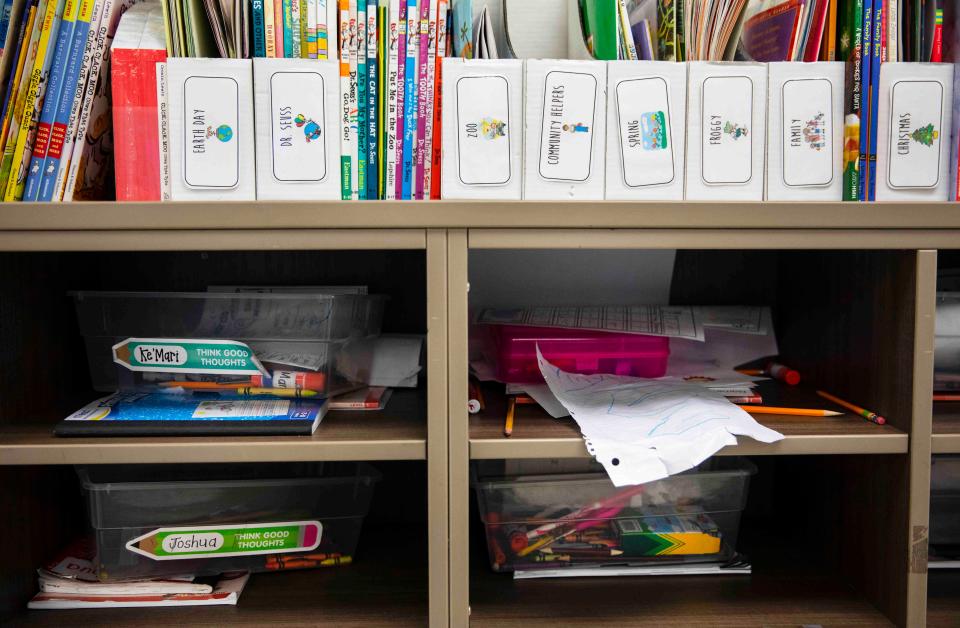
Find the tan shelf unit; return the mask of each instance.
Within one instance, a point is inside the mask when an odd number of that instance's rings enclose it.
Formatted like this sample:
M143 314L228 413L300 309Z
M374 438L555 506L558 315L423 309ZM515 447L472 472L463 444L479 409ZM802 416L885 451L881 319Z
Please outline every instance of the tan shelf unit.
M0 586L0 624L35 625L110 622L119 625L262 625L274 620L312 625L381 626L387 617L393 625L448 625L447 563L446 278L446 234L441 229L272 229L264 218L259 229L233 229L226 213L220 229L163 229L156 223L131 228L83 229L66 217L57 229L51 223L26 230L9 230L6 217L0 219L0 335L3 363L11 366L0 399L0 478L6 487L0 502L4 512L19 513L3 525L4 574ZM384 413L331 412L311 437L55 438L50 431L57 420L101 394L93 390L68 290L203 290L210 284L312 285L363 284L389 296L384 331L426 334L427 367L418 390L397 390ZM237 608L138 610L79 612L24 612L24 604L36 587L36 567L70 541L85 520L73 464L278 462L371 460L385 475L362 534L355 565L340 569L254 575ZM120 206L99 204L99 211L111 212ZM257 206L258 214L267 218L270 207ZM153 207L153 218L163 215L160 207Z
M722 622L780 624L806 623L923 625L926 602L926 534L929 505L930 403L936 252L911 245L915 232L827 229L474 229L449 231L450 348L451 566L451 617L452 626L534 624L555 605L553 617L592 618L597 625L622 625L641 619L660 625ZM550 265L549 257L596 251L678 248L671 304L773 304L781 356L812 382L870 407L889 419L885 427L848 417L836 422L765 416L760 421L785 432L786 440L771 447L740 437L741 445L721 453L754 456L790 471L796 465L816 481L834 483L824 496L807 496L805 508L831 510L836 516L815 530L835 546L843 529L863 531L843 539L850 545L818 562L803 554L793 563L777 560L778 545L756 544L753 576L728 580L681 579L646 609L637 589L664 586L631 579L605 578L583 584L584 596L562 593L574 584L554 581L514 581L506 574L491 574L482 550L471 555L467 548L483 543L482 524L470 506L469 459L585 457L587 452L571 420L553 420L540 411L520 407L513 437L503 437L502 398L488 398L488 411L469 417L465 409L468 344L469 296L483 290L470 270L495 256L521 254L517 263ZM813 532L800 524L783 532L788 538ZM883 532L868 529L878 520L884 520ZM752 536L749 529L740 535L741 544ZM501 259L494 267L511 267Z

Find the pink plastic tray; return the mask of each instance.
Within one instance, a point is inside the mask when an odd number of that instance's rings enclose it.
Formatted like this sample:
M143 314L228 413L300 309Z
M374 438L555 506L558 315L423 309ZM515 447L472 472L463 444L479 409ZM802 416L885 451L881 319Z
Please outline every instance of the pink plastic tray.
M495 325L492 330L497 343L499 379L507 383L536 383L544 381L535 359L537 343L545 358L562 370L586 374L605 373L650 378L660 377L665 375L669 353L669 339L665 337L583 330L503 325Z

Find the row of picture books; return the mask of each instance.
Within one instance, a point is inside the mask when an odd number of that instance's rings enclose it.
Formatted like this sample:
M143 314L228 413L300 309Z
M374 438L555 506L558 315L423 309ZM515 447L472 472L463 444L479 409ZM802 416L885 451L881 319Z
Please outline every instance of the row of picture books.
M820 61L851 60L872 44L877 46L884 61L935 62L943 60L943 47L957 37L953 25L960 5L946 0L578 0L581 25L590 52L600 60L689 60ZM512 4L529 0L506 0L505 9L509 14Z
M877 110L867 142L859 145L845 124L844 64L837 62L796 63L620 62L552 60L468 60L451 58L444 61L443 106L435 135L443 148L439 168L440 196L445 199L609 199L780 200L903 199L941 201L956 198L957 134L953 132L954 64L883 63L876 87ZM158 91L152 73L159 67L162 107L115 106L115 126L124 139L117 146L117 195L130 200L338 199L346 195L350 154L341 150L350 128L334 110L345 100L336 62L292 59L216 60L169 58L164 65L151 62L130 75L148 77L139 85L153 96ZM386 145L400 149L403 133L388 127ZM136 99L137 84L114 84ZM368 181L383 183L390 177L368 177ZM426 181L418 172L412 181Z

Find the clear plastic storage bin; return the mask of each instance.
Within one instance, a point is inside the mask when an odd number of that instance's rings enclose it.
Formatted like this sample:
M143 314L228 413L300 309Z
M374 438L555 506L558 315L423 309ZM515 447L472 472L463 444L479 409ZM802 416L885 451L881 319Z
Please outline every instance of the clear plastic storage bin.
M96 543L96 567L101 581L115 581L180 574L213 575L232 570L267 571L344 564L351 562L379 473L364 463L260 465L97 465L77 468L87 502L88 517Z
M931 471L930 530L930 545L943 546L947 553L954 555L960 554L960 455L938 455L933 457Z
M604 472L595 472L597 465L592 461L484 461L476 463L474 482L481 516L484 521L491 567L496 571L612 564L656 564L686 562L725 562L734 557L741 513L746 503L750 475L756 470L746 459L714 458L694 470L635 487L614 487Z
M538 345L545 358L564 371L585 374L605 373L648 378L662 377L666 372L669 349L669 339L665 337L574 329L505 325L491 325L497 348L498 380L508 383L535 383L544 381L536 359L536 349Z
M109 392L140 378L130 378L118 383L117 369L112 360L112 346L127 338L226 339L244 342L255 348L264 347L275 353L321 355L322 364L318 371L325 375L329 395L350 387L350 380L337 370L337 362L350 346L350 339L379 335L386 297L379 295L330 295L283 293L169 292L73 292L81 335L85 338L93 386L97 390ZM357 356L351 356L351 372L363 371L355 363Z

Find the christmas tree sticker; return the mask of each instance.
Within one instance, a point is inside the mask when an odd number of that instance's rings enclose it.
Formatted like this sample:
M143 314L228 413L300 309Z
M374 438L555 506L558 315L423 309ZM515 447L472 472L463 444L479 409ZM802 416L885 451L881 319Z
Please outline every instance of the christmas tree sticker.
M939 132L934 129L934 125L930 123L913 131L911 135L912 139L926 146L932 146L933 142L939 138Z

